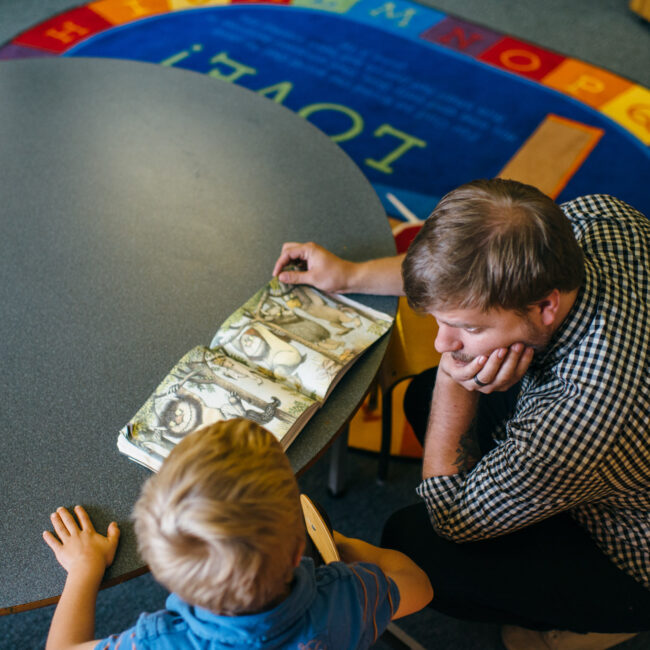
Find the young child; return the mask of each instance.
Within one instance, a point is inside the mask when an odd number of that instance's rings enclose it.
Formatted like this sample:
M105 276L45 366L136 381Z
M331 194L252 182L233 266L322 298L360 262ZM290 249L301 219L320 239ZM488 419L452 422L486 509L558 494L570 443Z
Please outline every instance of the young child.
M342 561L316 568L311 558L301 558L305 544L305 526L296 480L281 446L269 432L253 422L237 419L214 424L189 435L176 446L157 473L147 480L133 511L139 550L157 580L172 592L166 603L167 609L151 614L142 614L133 628L104 640L93 641L95 599L105 568L112 563L120 534L116 522L110 523L106 537L96 532L82 506L74 508L79 522L63 507L50 517L56 534L45 532L43 537L69 575L53 618L46 646L47 650L63 648L133 649L174 648L294 648L304 650L338 650L370 647L392 619L417 611L431 600L433 593L428 577L407 556L334 533Z

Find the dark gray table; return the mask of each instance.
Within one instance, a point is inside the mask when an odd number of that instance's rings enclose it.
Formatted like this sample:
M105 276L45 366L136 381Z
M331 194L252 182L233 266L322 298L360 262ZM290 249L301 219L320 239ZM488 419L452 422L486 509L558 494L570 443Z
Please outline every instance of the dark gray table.
M112 518L122 526L122 539L116 560L106 576L110 584L143 571L128 518L140 486L150 473L116 452L116 435L175 362L195 344L208 344L219 323L267 281L283 241L312 239L351 259L393 254L393 240L379 200L357 167L323 134L285 108L240 87L186 71L133 62L50 58L0 63L0 281L1 413L0 613L44 604L61 592L65 575L40 537L55 507L84 504L102 532ZM358 405L383 357L385 339L354 367L288 451L295 472L300 472L328 445ZM368 305L394 313L394 299L363 298Z

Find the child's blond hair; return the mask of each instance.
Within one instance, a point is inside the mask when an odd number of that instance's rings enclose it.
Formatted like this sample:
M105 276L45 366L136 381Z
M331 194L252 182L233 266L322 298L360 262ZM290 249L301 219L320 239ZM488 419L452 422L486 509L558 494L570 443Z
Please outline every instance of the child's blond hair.
M305 531L297 484L288 460L276 438L259 425L242 418L213 424L189 435L178 444L163 464L159 472L146 482L134 510L135 529L140 552L158 581L186 601L216 613L237 615L262 610L282 595L291 579L295 561L305 540Z

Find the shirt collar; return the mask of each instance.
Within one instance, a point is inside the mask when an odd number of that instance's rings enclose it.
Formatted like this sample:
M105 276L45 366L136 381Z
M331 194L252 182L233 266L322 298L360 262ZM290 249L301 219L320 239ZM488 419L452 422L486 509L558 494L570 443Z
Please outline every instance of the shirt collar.
M300 565L295 569L291 592L287 598L271 610L249 615L233 616L218 615L199 607L190 605L174 594L169 595L166 603L167 609L178 612L196 636L234 647L244 647L250 644L258 647L260 641L280 636L302 616L311 604L316 594L315 571L313 561L308 558L303 558Z

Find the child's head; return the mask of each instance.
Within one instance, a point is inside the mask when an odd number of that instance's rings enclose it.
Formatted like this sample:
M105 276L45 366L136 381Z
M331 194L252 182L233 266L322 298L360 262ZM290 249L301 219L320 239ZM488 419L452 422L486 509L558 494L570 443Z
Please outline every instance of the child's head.
M304 544L305 531L297 484L286 455L273 435L255 423L240 418L214 424L189 435L177 445L163 464L159 472L146 482L134 510L135 529L141 554L158 581L188 602L221 614L241 614L260 610L282 594L292 576L292 572Z

